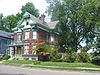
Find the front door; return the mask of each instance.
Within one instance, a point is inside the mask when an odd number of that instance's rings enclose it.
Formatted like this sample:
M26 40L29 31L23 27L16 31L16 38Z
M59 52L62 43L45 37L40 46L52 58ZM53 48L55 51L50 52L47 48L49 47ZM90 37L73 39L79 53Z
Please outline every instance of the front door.
M16 50L16 56L19 57L20 57L22 53L21 52L21 47L19 45Z

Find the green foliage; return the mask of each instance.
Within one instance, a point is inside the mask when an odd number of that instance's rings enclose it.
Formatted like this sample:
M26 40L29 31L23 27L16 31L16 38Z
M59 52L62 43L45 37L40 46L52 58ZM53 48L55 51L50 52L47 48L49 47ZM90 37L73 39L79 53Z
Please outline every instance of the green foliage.
M70 63L77 62L82 62L83 63L90 62L90 56L88 55L89 54L84 51L79 53L74 52L71 48L68 48L66 52L67 52L65 58L66 61Z
M100 56L96 56L92 58L92 62L93 64L100 65Z
M67 49L66 58L65 56L66 61L70 63L75 62L76 58L76 52L72 52L74 51L70 48Z
M59 51L55 49L55 48L48 45L41 45L43 46L38 46L37 55L38 53L39 59L39 60L46 61L50 60L53 61L60 61L61 55L57 52Z
M25 6L22 6L21 11L23 12L19 13L15 14L17 15L13 15L3 16L2 12L0 15L0 30L9 31L7 32L12 32L12 28L16 27L17 23L22 17L22 16L26 11L30 13L31 14L32 14L37 17L39 16L39 12L35 7L33 4L28 2L28 4L27 2Z
M3 60L7 60L11 57L8 55L4 55L2 59Z
M39 12L38 9L36 9L34 5L32 5L34 4L29 2L27 3L25 4L27 5L22 6L21 10L22 12L22 16L26 11L33 15L37 17L39 16Z
M93 54L92 61L93 64L100 65L100 35L99 31L100 33L99 29L97 33L96 46L96 50Z
M39 61L34 61L34 65L40 65L42 63Z
M80 62L87 63L85 62L90 62L90 55L89 57L88 53L84 52L81 52L77 54L78 56L77 57L77 61Z
M51 60L52 61L56 62L61 61L61 56L56 49L52 49L51 54L50 52Z
M49 3L49 9L48 7L49 12L51 9L51 13L48 13L52 16L50 17L53 18L57 20L59 20L59 28L58 28L60 33L59 36L59 41L58 41L61 48L65 49L69 47L70 47L74 50L77 51L81 46L80 47L80 42L83 42L81 41L86 40L85 43L89 43L89 42L93 43L95 35L94 36L95 26L96 28L99 24L100 26L100 19L99 21L100 15L99 11L100 5L100 0L50 0L46 2Z

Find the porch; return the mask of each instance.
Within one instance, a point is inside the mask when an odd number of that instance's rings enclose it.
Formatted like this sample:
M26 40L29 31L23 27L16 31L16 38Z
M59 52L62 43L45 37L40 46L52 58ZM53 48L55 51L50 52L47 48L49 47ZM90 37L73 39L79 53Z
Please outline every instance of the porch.
M10 54L11 58L15 58L24 59L34 60L38 60L38 55L34 54L30 53L32 54L29 53L29 48L25 48L29 46L21 45L11 45L9 46L10 52Z

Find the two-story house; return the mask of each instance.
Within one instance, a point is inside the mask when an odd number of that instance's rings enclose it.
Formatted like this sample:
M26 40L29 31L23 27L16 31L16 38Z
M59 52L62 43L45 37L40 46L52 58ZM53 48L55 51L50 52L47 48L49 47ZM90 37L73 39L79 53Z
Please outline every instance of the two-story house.
M35 48L38 43L51 44L55 43L56 41L57 43L57 39L56 37L58 33L55 29L58 22L58 21L51 22L47 23L45 21L45 15L42 15L38 18L37 18L29 13L27 11L23 16L21 20L18 21L20 22L18 22L16 27L12 30L14 30L14 43L10 45L9 44L10 50L10 55L13 57L24 57L37 60L37 58L36 51L31 50L34 48Z

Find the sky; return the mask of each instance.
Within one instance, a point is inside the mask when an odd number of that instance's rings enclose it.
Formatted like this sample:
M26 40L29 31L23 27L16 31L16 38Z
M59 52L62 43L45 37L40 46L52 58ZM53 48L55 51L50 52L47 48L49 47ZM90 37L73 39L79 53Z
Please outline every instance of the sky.
M44 14L47 16L46 19L46 21L50 21L50 19L47 15L47 13L46 15L45 12L46 10L48 5L45 0L0 0L0 13L3 13L4 17L5 16L13 14L15 15L16 14L19 12L21 12L21 10L20 10L24 4L25 5L27 2L31 2L35 5L35 9L36 7L39 11L40 15L43 14Z

